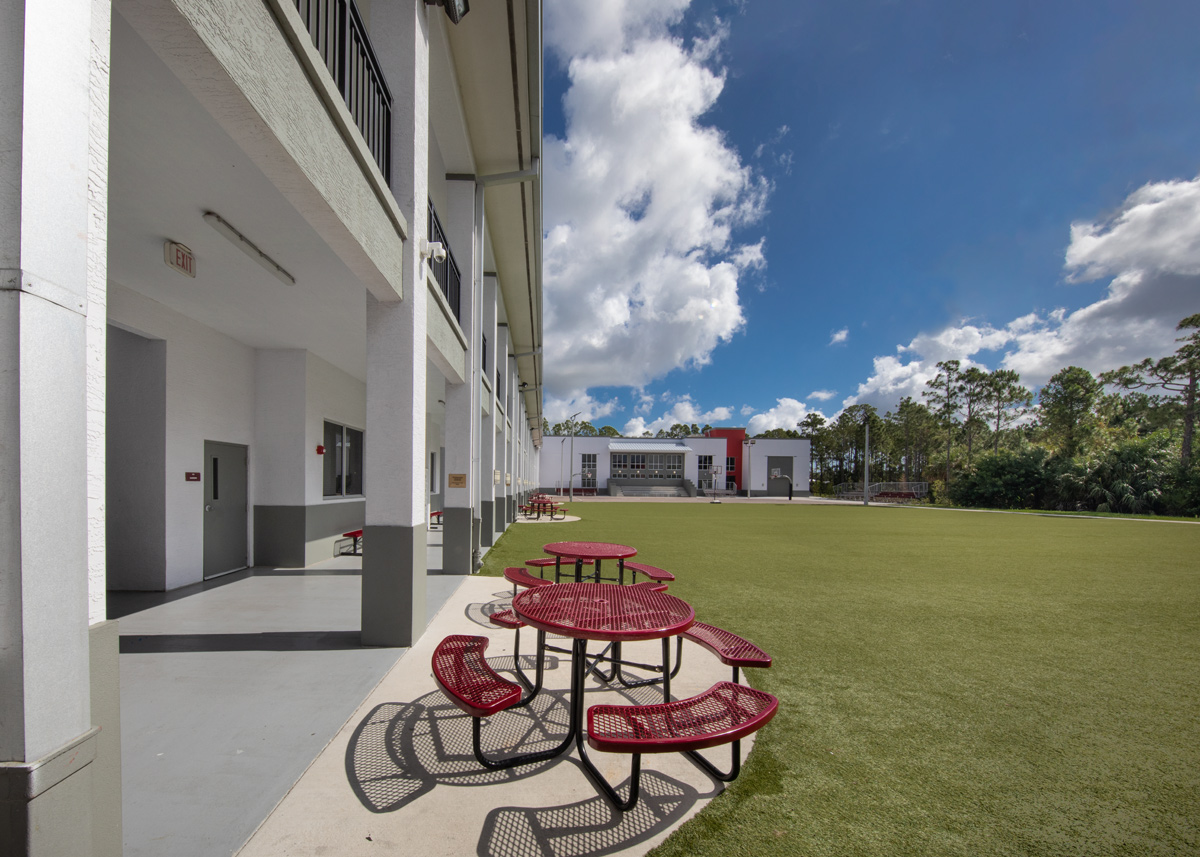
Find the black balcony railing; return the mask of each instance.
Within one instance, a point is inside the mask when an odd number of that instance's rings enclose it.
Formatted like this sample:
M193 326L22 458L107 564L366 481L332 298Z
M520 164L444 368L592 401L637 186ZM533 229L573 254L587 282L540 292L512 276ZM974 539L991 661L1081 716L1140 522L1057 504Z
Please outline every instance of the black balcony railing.
M460 309L461 282L460 273L449 244L436 213L431 200L428 206L428 241L441 243L446 250L445 260L438 262L431 257L429 261L431 269L445 297L456 320L461 322Z
M296 5L318 51L322 57L384 177L390 183L391 96L383 77L361 18L352 0L296 0Z

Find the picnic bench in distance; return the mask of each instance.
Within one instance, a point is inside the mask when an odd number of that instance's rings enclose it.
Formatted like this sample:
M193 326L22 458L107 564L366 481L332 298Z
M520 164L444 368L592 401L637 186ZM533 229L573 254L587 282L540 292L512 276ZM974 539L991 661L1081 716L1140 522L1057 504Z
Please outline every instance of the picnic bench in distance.
M880 500L898 502L905 502L916 501L918 498L917 493L913 491L882 491L872 495L873 499Z
M362 546L363 529L355 530L343 533L341 537L353 539L353 547L350 555L361 556Z

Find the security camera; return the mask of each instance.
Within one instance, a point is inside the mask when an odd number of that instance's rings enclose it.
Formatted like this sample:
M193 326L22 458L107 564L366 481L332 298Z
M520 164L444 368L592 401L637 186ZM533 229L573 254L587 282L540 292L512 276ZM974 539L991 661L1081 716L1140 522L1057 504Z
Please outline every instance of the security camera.
M440 263L445 261L447 254L445 247L441 242L432 242L422 239L422 254L426 257L431 259L435 262Z

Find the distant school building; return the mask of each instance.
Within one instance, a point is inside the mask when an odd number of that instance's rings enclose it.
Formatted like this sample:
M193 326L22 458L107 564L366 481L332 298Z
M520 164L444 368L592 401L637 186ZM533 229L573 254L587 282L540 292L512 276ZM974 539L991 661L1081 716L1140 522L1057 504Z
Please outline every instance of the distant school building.
M750 438L745 428L711 429L703 435L684 438L631 438L563 436L545 438L540 454L541 491L619 496L695 496L729 493L742 495L788 497L809 495L810 440L804 439Z

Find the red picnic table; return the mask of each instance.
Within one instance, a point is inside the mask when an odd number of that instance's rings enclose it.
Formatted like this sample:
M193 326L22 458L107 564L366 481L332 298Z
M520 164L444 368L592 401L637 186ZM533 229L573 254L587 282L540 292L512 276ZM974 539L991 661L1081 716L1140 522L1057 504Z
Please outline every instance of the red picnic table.
M545 499L531 499L528 504L527 509L532 512L536 513L536 519L540 520L543 513L547 514L553 519L555 512L563 508L565 519L565 508L555 501L547 498Z
M582 570L585 560L591 560L595 562L593 577L598 582L601 578L601 562L606 559L616 559L618 563L618 581L624 577L624 560L637 555L637 550L631 546L611 543L591 542L558 542L544 545L544 551L557 559L555 566L555 582L560 580L562 560L566 559L575 563L575 582L582 582Z
M642 753L682 752L709 774L722 781L733 780L740 768L740 740L772 719L779 701L771 695L733 682L721 682L697 696L681 700L670 700L670 638L688 630L696 622L693 608L681 599L646 587L630 587L601 583L569 583L537 586L523 591L512 600L515 618L538 629L537 678L525 696L520 685L505 681L488 666L484 656L488 638L457 635L445 638L435 651L432 664L435 680L452 702L473 718L472 741L476 759L487 769L498 770L552 759L576 746L584 771L615 809L626 812L638 803ZM547 633L572 638L568 733L559 745L551 749L499 759L486 757L481 746L481 718L531 703L542 687ZM588 640L606 641L614 648L627 641L643 641L662 640L662 665L636 665L662 673L665 702L647 705L592 705L584 727L585 678L599 660L615 661L603 652L588 658ZM588 757L584 741L596 751L632 754L627 798L623 800ZM696 751L732 743L732 769L723 773Z
M593 765L586 752L583 727L585 675L590 667L586 647L590 639L615 643L662 639L664 699L670 699L670 638L686 630L695 622L694 609L686 602L674 596L646 589L601 583L569 583L536 587L522 591L513 599L513 610L521 620L543 632L558 634L572 639L570 710L568 734L561 747L565 751L574 742L585 770L596 785L617 805L623 803ZM539 661L545 633L539 633ZM631 785L631 799L637 801L636 785Z

